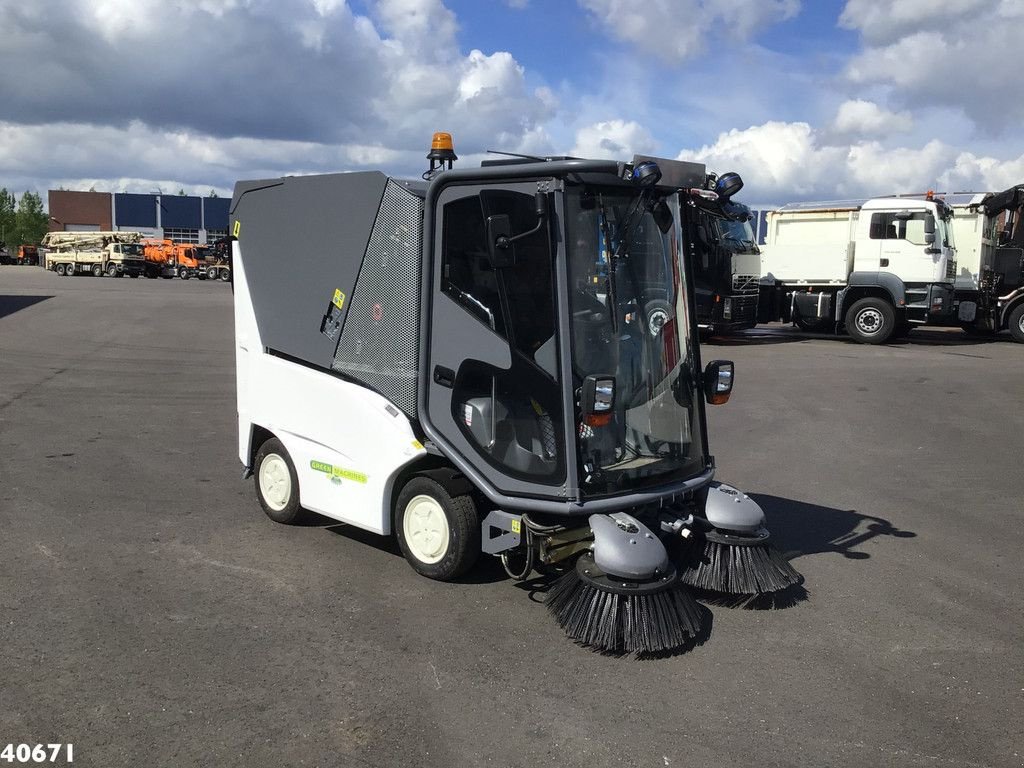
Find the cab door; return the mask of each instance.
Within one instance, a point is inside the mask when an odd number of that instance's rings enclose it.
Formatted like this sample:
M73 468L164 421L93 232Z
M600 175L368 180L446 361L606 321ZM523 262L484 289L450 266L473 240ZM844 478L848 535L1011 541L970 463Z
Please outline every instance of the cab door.
M502 266L493 263L487 243L487 217L504 214L508 217L512 236L533 230L538 222L536 207L537 181L503 186L471 185L450 186L438 195L434 216L429 341L424 429L459 466L468 466L496 490L507 495L559 498L567 496L566 448L557 303L559 281L550 214L536 233L515 241L506 251Z

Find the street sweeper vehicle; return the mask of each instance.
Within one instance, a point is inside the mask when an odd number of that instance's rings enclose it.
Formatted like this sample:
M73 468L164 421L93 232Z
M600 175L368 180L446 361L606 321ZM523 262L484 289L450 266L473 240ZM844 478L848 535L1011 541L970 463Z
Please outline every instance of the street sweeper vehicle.
M736 173L711 181L700 164L648 158L624 162L562 158L512 158L454 170L450 136L434 136L425 183L363 172L237 182L231 207L240 461L254 480L259 504L274 521L292 523L304 508L379 534L394 535L413 570L433 579L452 580L467 572L482 553L499 557L512 579L526 579L536 570L560 574L547 593L548 607L569 636L584 645L610 652L660 653L679 649L700 633L703 616L690 588L747 596L785 590L801 578L770 542L763 512L746 493L716 481L703 408L729 399L734 364L716 360L701 368L690 265L699 217L695 199L726 200L743 185ZM654 334L649 332L651 306L670 309Z

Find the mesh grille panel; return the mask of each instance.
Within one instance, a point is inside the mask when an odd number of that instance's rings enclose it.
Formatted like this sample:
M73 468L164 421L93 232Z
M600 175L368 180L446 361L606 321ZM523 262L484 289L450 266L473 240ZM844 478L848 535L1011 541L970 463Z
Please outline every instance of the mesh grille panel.
M333 368L379 392L412 418L416 415L419 326L419 298L423 201L389 179L369 241L336 352Z

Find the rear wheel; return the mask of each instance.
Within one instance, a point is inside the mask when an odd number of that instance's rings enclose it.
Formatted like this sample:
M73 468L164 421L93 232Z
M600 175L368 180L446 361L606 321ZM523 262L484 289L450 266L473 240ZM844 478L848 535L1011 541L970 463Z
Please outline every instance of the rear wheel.
M298 478L289 454L280 441L276 438L270 438L260 446L254 462L254 476L257 495L261 506L267 515L276 522L286 524L294 522L300 514Z
M103 270L102 265L98 264L94 264L91 270L93 276L97 277L101 277L103 274Z
M66 268L64 264L57 264L54 266L54 270L58 276L63 276L66 274Z
M1014 309L1010 314L1008 320L1008 327L1011 335L1014 340L1019 343L1024 343L1024 303Z
M893 308L887 301L874 297L866 297L855 302L847 313L845 322L847 333L857 342L871 344L882 344L892 336L895 328L895 313Z
M221 281L228 282L230 279L230 270L226 269L221 269L219 275Z
M207 279L213 280L217 279L218 275L218 271L216 267L208 267L206 273Z
M425 477L414 477L406 483L398 497L395 507L395 528L400 548L412 568L425 577L444 581L454 579L468 571L475 564L480 552L480 527L475 504L469 495L451 496L440 483Z

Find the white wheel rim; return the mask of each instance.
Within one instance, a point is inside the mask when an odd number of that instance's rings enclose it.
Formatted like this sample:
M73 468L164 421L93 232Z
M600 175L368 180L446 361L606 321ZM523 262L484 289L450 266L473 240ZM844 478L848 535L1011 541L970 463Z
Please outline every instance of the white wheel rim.
M883 325L882 313L872 307L861 311L857 316L856 323L858 330L866 335L875 335L880 331Z
M287 506L291 495L291 477L286 463L282 457L276 454L268 454L261 463L259 473L260 490L268 506L275 511L281 511Z
M656 337L667 321L668 317L668 313L661 309L657 309L649 315L649 331L650 335Z
M1018 327L1022 334L1023 332L1024 334L1024 314L1022 314L1019 319L1018 322Z
M450 535L446 517L440 504L432 497L425 495L418 495L409 501L405 508L403 516L403 534L408 547L416 559L426 564L438 563L447 553Z

